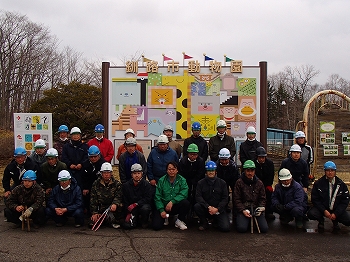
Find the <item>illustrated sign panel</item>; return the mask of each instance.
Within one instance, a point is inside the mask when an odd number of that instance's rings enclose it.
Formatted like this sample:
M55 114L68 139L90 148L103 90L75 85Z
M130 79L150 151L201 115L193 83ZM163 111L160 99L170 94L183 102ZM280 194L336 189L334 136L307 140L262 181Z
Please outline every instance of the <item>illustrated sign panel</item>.
M29 152L34 150L35 141L39 139L43 139L46 143L47 148L51 148L53 146L52 139L52 113L14 113L14 127L15 147L23 147Z
M192 70L184 66L177 66L169 69L169 65L161 67L153 65L149 60L147 66L140 66L130 62L129 67L109 67L109 109L108 115L109 127L108 134L111 139L120 139L127 128L132 128L136 134L136 139L156 139L163 131L164 125L172 125L174 132L174 139L185 139L191 135L191 124L196 121L201 123L203 137L210 138L216 134L216 122L221 119L227 121L227 133L238 139L244 139L247 126L253 126L260 130L260 66L240 67L240 71L234 71L232 66L221 66L216 70L211 66L201 66L199 70ZM259 139L259 133L256 138Z

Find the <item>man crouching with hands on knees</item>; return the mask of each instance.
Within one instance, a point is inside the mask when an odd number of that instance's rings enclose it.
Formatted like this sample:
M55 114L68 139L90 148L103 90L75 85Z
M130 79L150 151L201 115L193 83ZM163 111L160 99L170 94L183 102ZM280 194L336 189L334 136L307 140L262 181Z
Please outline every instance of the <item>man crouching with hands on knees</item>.
M254 216L256 220L261 232L265 234L268 230L267 222L263 213L265 209L266 200L265 189L264 185L261 180L258 179L255 174L255 165L253 161L247 160L243 166L243 172L241 176L237 181L235 185L234 194L233 201L234 199L234 208L237 215L236 220L236 228L238 232L242 233L246 232L251 221L252 216Z
M199 230L203 231L208 228L208 223L207 218L213 218L218 227L220 231L224 232L228 232L230 229L230 225L228 216L226 212L226 206L228 202L228 192L226 182L216 176L216 170L217 166L215 162L211 161L208 161L205 166L206 170L206 177L200 180L196 188L196 204L194 205L194 209L200 220Z

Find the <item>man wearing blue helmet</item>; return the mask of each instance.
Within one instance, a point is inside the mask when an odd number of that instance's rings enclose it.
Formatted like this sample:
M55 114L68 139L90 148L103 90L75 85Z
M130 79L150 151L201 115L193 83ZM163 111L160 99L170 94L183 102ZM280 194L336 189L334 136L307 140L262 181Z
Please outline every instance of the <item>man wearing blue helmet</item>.
M103 125L101 124L99 124L95 126L95 138L92 139L87 143L90 148L93 145L97 146L100 150L100 152L105 161L109 162L113 159L114 155L114 150L112 142L108 139L104 137L104 132L105 130Z
M40 225L43 225L45 222L45 210L43 206L44 198L44 192L42 188L36 182L36 173L32 170L27 170L23 175L22 179L22 183L14 188L9 198L6 202L5 214L8 222L16 223L16 227L19 227L21 223L20 218L32 218L34 225L36 228Z
M5 199L10 196L11 192L11 191L15 186L19 185L23 175L27 170L30 170L37 171L39 168L35 162L29 158L27 156L27 152L25 148L21 147L17 147L14 152L14 158L6 167L4 171L3 179L2 180L2 184L5 192L4 195ZM11 180L13 181L12 186L11 184Z
M104 158L101 155L100 149L97 146L93 145L89 147L88 152L88 159L83 162L82 165L82 190L83 196L84 206L88 211L89 213L90 201L90 192L93 184L95 180L99 177L102 164L106 162Z
M53 146L58 152L59 161L60 159L61 161L62 152L64 145L69 142L68 135L69 131L68 126L64 125L60 125L58 129L58 138L55 142Z
M191 144L196 144L198 148L198 156L202 158L205 162L207 160L208 156L208 144L206 140L201 136L201 124L198 122L193 122L192 127L192 136L189 137L184 140L183 151L183 155L185 158L188 154L188 146Z
M318 220L318 229L320 233L324 232L324 217L325 217L331 220L333 224L333 233L339 232L340 228L338 223L342 223L346 226L350 226L350 214L346 210L349 204L349 193L348 188L344 182L336 176L336 167L335 163L331 161L327 161L324 165L324 169L325 175L316 181L313 186L311 196L311 201L313 205L308 212L308 217L312 220Z
M209 224L207 219L212 218L217 225L220 231L224 232L228 232L230 229L230 225L228 216L226 212L226 207L228 203L228 192L226 182L216 176L216 170L217 166L215 162L211 161L208 161L205 166L206 170L206 176L198 182L196 189L196 204L194 205L194 209L200 220L199 230L203 231L207 229Z

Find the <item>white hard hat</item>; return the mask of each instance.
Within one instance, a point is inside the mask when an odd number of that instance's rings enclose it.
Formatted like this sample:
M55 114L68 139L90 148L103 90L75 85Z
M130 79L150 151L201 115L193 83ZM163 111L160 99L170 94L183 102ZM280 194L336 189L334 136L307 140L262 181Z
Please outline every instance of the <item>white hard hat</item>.
M304 132L302 131L297 131L295 135L295 138L305 138L306 137Z
M173 129L171 125L166 125L163 130L164 131L173 131Z
M135 137L135 134L133 130L134 129L129 128L127 129L126 130L124 134L124 136L128 133L130 133L134 135Z
M46 146L45 141L42 139L38 139L35 143L34 148L45 148Z
M166 135L160 135L158 138L157 144L158 142L158 144L161 143L169 143L169 141Z
M246 133L251 133L256 134L256 130L255 127L251 126L249 126L246 131Z
M301 153L302 152L301 147L297 144L295 144L291 146L289 151L292 152L300 152Z
M219 152L219 159L227 159L231 157L230 152L227 148L222 148Z
M65 181L71 179L71 175L70 175L69 171L65 170L63 170L59 172L58 176L58 180L61 181Z
M223 120L219 120L217 123L217 128L220 127L226 127L227 126L225 121Z
M136 145L137 143L135 138L131 137L130 137L126 140L125 144L128 145Z
M48 149L45 156L48 157L58 157L58 152L55 148L51 148L49 149Z
M292 178L292 176L289 170L285 168L283 168L279 171L278 178L280 180L288 180Z
M109 162L106 162L102 164L101 167L100 171L103 172L111 172L113 171L112 166Z
M136 163L132 165L131 168L131 172L138 172L143 171L142 168L142 166L140 164Z
M81 132L80 128L76 127L73 127L70 132L70 134L74 134L77 133L81 134Z

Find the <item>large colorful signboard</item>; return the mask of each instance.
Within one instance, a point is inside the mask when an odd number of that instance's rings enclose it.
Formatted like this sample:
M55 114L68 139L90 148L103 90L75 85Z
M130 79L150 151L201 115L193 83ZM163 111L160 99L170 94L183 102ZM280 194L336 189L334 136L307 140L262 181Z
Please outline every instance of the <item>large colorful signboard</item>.
M53 146L52 141L52 113L14 113L14 127L15 147L23 147L29 152L34 150L34 145L36 140L41 139L45 140L48 149Z
M122 139L126 129L131 128L135 131L137 139L154 139L162 133L165 125L172 125L175 139L185 139L191 135L191 124L196 121L200 122L202 126L202 135L208 138L216 134L216 122L221 119L227 122L227 133L236 138L244 139L247 126L253 126L260 130L260 120L261 116L260 103L260 66L243 67L241 60L239 67L231 62L230 66L222 66L213 61L207 66L200 66L198 61L188 62L188 66L179 66L177 62L172 61L166 66L159 66L153 61L147 61L146 65L140 66L135 62L128 61L126 67L110 67L108 74L108 135L110 139ZM259 131L256 138L259 139Z

